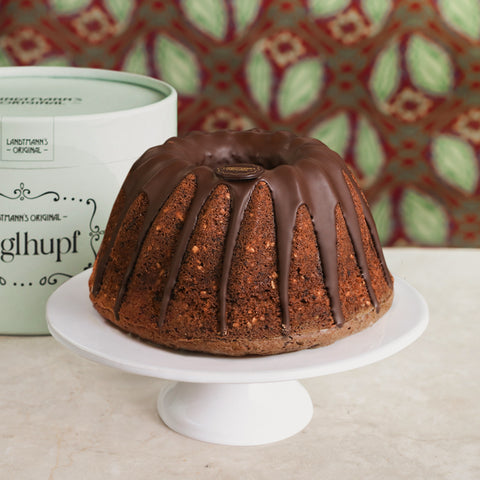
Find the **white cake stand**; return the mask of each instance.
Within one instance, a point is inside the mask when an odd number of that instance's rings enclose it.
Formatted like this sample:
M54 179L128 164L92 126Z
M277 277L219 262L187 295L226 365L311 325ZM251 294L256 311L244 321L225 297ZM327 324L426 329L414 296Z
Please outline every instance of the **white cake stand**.
M69 280L53 293L47 304L47 321L50 332L58 341L78 354L90 360L136 374L172 380L160 393L158 399L158 412L163 421L172 429L186 436L208 442L230 445L259 445L284 439L302 430L310 421L313 411L312 403L308 392L297 380L350 370L381 360L405 348L421 335L428 323L428 308L424 300L415 289L399 278L395 278L395 298L390 311L370 328L325 347L266 357L230 358L199 354L181 353L153 346L136 339L114 328L95 311L89 300L87 283L91 271L86 271Z

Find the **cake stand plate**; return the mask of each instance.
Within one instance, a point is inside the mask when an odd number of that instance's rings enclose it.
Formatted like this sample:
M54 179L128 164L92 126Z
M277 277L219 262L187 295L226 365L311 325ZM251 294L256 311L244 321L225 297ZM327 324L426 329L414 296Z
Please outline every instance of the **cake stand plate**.
M67 281L54 292L47 303L47 323L52 336L69 349L90 360L136 374L172 380L160 393L158 399L158 413L168 427L186 436L208 442L231 445L259 445L284 439L302 430L310 421L313 411L312 403L308 392L297 380L350 370L376 362L398 352L416 340L424 331L428 322L428 307L422 296L404 280L395 277L395 296L391 309L371 327L361 332L338 341L330 346L271 356L232 358L168 350L145 343L113 327L98 314L89 301L88 287L89 269Z

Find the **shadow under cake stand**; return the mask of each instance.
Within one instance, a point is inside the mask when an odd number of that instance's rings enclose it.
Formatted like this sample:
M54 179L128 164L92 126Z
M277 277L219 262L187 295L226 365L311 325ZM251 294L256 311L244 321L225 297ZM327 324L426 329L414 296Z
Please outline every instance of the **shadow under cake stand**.
M70 279L53 293L47 304L47 321L49 330L56 340L79 355L93 361L136 374L171 380L158 396L158 412L165 424L175 431L189 437L208 442L229 445L259 445L282 440L299 432L310 422L313 412L312 402L307 391L298 380L346 371L376 362L398 352L416 340L424 331L428 322L428 307L422 296L404 280L395 277L395 296L391 309L373 326L361 332L338 341L330 346L271 356L232 358L193 353L177 352L150 345L128 335L113 327L98 314L91 304L88 293L89 269Z

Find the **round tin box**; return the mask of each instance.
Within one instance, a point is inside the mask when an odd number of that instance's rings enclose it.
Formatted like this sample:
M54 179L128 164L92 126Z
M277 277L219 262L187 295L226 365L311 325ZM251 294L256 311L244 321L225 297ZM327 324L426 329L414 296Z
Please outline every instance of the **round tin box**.
M134 161L149 147L162 143L177 132L177 94L171 86L153 78L123 72L67 67L2 67L0 74L0 334L46 334L45 305L50 294L62 283L79 272L91 267L101 242L108 217L120 186Z

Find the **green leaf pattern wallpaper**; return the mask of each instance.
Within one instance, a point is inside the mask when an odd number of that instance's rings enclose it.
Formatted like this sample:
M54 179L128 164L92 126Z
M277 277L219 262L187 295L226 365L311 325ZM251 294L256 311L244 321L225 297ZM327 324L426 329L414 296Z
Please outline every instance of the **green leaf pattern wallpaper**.
M175 86L179 94L179 133L198 130L261 128L289 130L320 139L344 157L361 182L375 217L384 245L407 245L480 247L480 0L87 0L0 0L0 67L14 65L65 65L124 70L161 78Z

